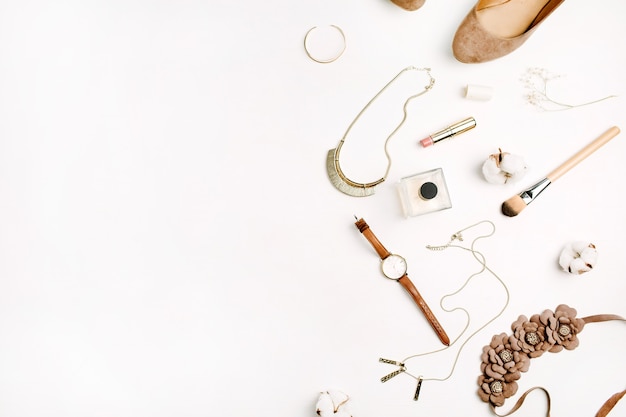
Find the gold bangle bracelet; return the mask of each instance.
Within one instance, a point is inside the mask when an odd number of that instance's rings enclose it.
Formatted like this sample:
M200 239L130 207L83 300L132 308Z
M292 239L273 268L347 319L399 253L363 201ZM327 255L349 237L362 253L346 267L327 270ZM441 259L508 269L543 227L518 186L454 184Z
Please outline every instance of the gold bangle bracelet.
M332 57L327 59L317 58L313 55L309 49L308 41L311 33L316 29L318 29L318 26L314 26L306 32L304 39L304 48L307 55L310 59L318 63L330 63L336 61L344 52L346 48L346 40L345 35L341 28L335 25L329 25L329 27L336 29L340 35L341 39L342 45L338 54Z

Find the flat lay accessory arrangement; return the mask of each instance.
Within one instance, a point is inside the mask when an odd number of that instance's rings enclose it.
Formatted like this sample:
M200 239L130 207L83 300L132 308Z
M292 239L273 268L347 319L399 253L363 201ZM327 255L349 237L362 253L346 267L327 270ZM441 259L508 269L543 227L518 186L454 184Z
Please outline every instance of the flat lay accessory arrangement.
M450 338L408 276L406 258L388 251L361 217L354 224L371 245L380 259L382 276L400 283L420 309L444 347L436 350L409 355L399 360L383 356L377 360L392 369L379 379L383 384L405 374L416 381L412 400L418 401L427 381L446 381L452 376L466 344L503 314L509 303L510 293L505 281L488 266L485 256L474 247L477 242L495 234L495 224L489 220L480 221L455 233L446 245L426 247L432 251L442 251L449 248L459 248L470 253L482 268L471 275L463 285L440 300L441 309L447 313L456 311L465 313L466 323L461 333ZM392 161L386 145L409 118L407 106L411 100L431 90L435 82L428 68L406 67L372 98L351 122L337 146L327 152L326 167L331 184L345 195L361 197L374 195L376 187L388 178ZM498 414L498 408L504 406L504 400L517 394L521 373L529 371L531 360L546 354L576 349L579 343L578 336L584 326L593 323L625 320L620 315L606 314L577 318L577 311L566 304L560 304L554 311L546 310L529 318L521 315L511 326L512 334L503 333L493 336L491 343L483 348L478 383L478 397L489 405L493 414L501 417L511 415L521 408L528 395L536 391L544 392L548 400L546 416L550 416L551 400L548 390L543 387L533 387L524 392L507 414ZM451 54L459 63L476 65L502 58L518 50L563 4L564 0L478 0L459 25L452 38ZM402 120L384 141L384 149L388 164L383 176L371 182L353 182L340 166L341 149L352 128L376 99L399 77L408 70L424 71L431 80L424 89L411 95L404 103ZM434 167L425 171L403 176L396 186L405 219L453 208L442 167ZM503 294L501 306L490 318L470 334L466 334L472 317L466 308L444 309L443 300L466 290L470 281L485 274L497 281ZM515 217L554 182L621 133L619 126L611 126L539 181L501 204L500 211L504 218ZM522 78L526 92L526 102L541 111L563 111L599 103L616 96L612 95L579 104L570 104L554 99L548 92L547 83L555 78L543 69L531 67ZM477 165L484 181L502 186L521 181L528 171L527 159L518 154L499 149ZM598 258L597 246L589 241L575 241L565 245L557 263L561 270L574 277L594 271ZM424 375L411 363L413 359L432 355L458 347L448 374L440 376ZM433 133L418 142L421 148L428 148L477 128L475 117L467 117ZM477 101L489 101L494 95L493 87L467 83L464 97ZM389 0L395 5L409 12L425 13L428 7L427 0ZM491 231L474 238L468 248L454 242L463 242L463 231L490 224ZM596 416L605 417L626 393L625 389L614 394L602 405ZM346 408L335 407L332 415L353 416ZM319 400L328 402L329 394L322 393ZM342 393L334 398L350 398ZM318 409L318 415L326 415Z
M530 417L626 417L626 328L624 263L626 143L620 127L625 124L626 1L500 0L369 0L281 2L49 2L2 2L0 81L0 271L1 295L0 417L171 417L213 417Z

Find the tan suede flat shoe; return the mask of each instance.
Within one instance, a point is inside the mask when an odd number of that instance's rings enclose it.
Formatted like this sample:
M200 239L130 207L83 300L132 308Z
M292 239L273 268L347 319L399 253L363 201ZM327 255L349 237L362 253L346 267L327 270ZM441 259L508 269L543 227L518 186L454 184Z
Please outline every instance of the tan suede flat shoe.
M393 3L406 10L410 11L414 11L422 7L426 0L391 0Z
M480 0L464 19L455 34L452 45L453 54L458 61L465 63L478 63L490 61L509 54L521 46L534 32L538 27L564 0Z

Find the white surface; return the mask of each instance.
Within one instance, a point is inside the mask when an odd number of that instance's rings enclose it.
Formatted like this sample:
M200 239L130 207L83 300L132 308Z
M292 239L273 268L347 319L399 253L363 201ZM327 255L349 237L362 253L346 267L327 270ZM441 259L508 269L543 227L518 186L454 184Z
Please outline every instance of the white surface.
M481 349L495 333L506 332L519 314L530 315L566 302L582 316L601 313L626 314L624 303L624 191L626 140L623 133L554 184L515 219L500 215L500 203L542 177L610 126L626 127L625 3L566 1L518 52L491 63L468 65L456 62L449 49L454 32L474 1L428 1L420 11L409 13L384 0L252 1L0 1L0 416L312 416L320 390L339 389L351 395L355 417L490 415L476 394ZM428 252L426 244L444 244L456 230L484 219L497 224L496 234L478 246L507 285L512 297L504 315L468 343L450 380L424 384L419 402L412 402L414 380L402 375L382 385L378 379L392 369L376 361L381 356L398 359L442 346L401 287L381 276L376 255L353 225L353 214L363 216L387 248L408 258L409 274L453 339L464 326L463 315L441 311L439 298L457 289L478 266L461 250ZM328 183L324 158L365 103L402 68L409 65L432 67L436 88L410 105L408 121L389 144L393 162L389 176L373 197L359 199L342 195ZM520 392L539 384L551 390L554 415L593 416L604 400L623 387L625 328L621 322L586 326L578 350L538 358L520 381ZM396 85L347 140L341 156L347 173L359 181L379 178L386 168L381 143L401 117L401 105L416 78L406 77ZM401 177L443 167L454 207L408 220L402 217L394 185ZM531 65L566 75L551 86L554 96L573 103L616 94L616 99L559 113L540 113L525 103L520 78ZM303 51L303 36L313 25L338 24L346 34L347 48L340 60L326 66L312 62ZM479 164L498 148L525 156L531 169L520 185L494 186L482 180ZM477 326L501 306L503 293L495 280L485 276L452 300L469 308ZM596 270L577 278L562 273L557 262L562 247L575 239L595 242L600 256ZM470 115L479 123L474 130L425 150L417 144L424 136ZM448 374L456 348L410 363L414 373L437 378ZM495 96L486 103L463 98L466 84L492 85ZM543 415L544 399L533 393L518 416ZM626 415L626 404L621 403L613 415Z

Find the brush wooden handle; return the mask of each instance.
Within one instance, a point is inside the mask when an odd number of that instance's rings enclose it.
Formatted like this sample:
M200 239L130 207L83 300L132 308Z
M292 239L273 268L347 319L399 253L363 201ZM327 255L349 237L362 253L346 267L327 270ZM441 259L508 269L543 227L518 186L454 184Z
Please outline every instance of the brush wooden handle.
M560 177L571 169L614 137L621 132L617 126L613 126L570 158L557 168L547 175L547 178L552 182L556 181Z

